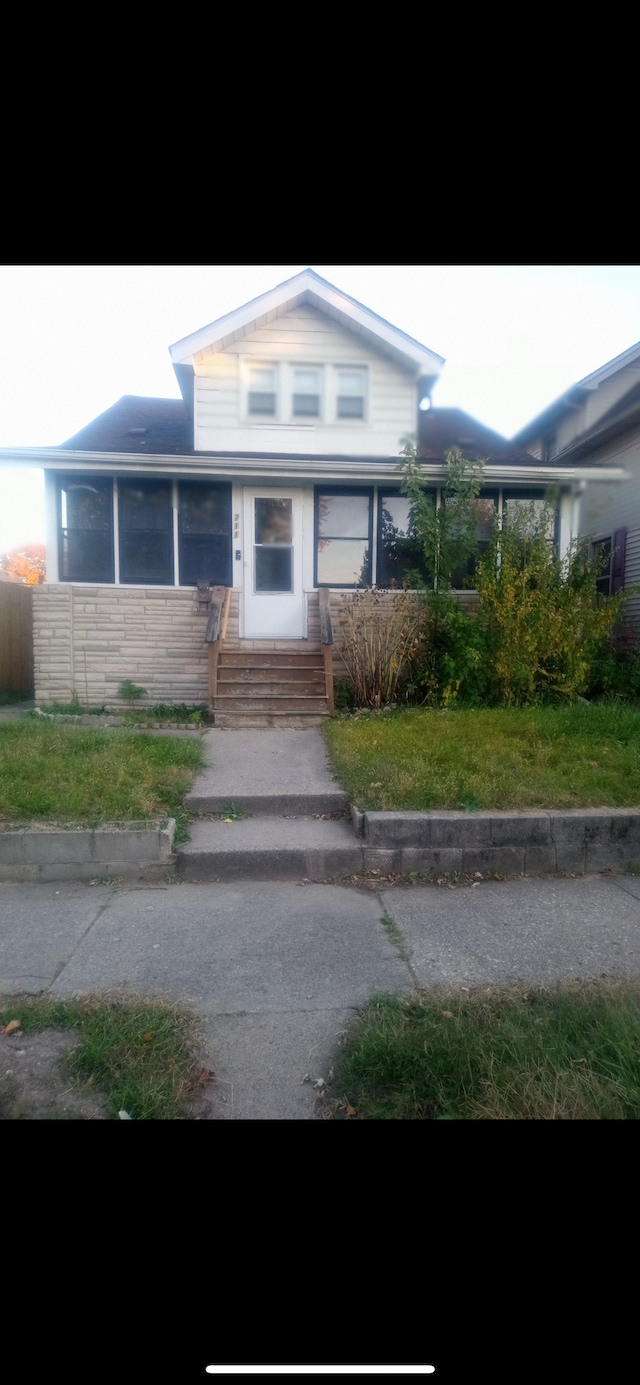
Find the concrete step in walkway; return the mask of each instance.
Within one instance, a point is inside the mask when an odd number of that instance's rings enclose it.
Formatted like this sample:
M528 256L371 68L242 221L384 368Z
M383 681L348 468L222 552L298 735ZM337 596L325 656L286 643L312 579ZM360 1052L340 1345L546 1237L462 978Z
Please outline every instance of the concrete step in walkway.
M232 805L252 815L281 817L285 814L311 817L315 814L340 813L348 808L348 798L333 776L329 765L324 739L319 730L261 729L225 730L215 727L202 738L207 765L198 775L191 791L186 797L186 807L194 812L219 814ZM283 824L280 841L285 840L289 829Z
M181 879L196 882L322 880L362 870L362 847L346 817L348 798L332 776L324 740L319 730L262 729L241 731L213 729L203 737L207 766L199 775L186 801L188 809L217 816L190 824L190 841L178 849L177 872ZM228 810L241 810L249 816L225 821L222 815Z
M180 878L191 882L272 881L308 880L318 882L362 871L363 848L348 822L305 817L258 816L230 822L219 819L192 823L190 829L190 841L178 849L177 872Z

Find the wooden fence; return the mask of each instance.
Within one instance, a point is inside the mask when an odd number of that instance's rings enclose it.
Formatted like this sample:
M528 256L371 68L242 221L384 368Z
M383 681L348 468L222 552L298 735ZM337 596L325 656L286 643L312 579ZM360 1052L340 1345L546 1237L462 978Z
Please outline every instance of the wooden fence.
M34 682L32 592L30 587L15 582L0 581L0 692L15 692L32 690Z

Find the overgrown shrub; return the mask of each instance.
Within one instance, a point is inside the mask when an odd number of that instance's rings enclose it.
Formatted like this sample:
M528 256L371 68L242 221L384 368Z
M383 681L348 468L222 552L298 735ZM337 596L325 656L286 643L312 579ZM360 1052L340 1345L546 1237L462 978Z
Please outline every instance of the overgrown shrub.
M610 701L635 702L640 701L640 643L636 634L630 630L623 630L615 633L613 637L603 640L601 647L591 666L585 691L588 698Z
M478 703L484 700L486 669L484 654L484 632L476 619L462 609L456 596L449 590L419 593L421 615L420 629L411 649L403 689L406 701L448 706L455 702Z
M343 596L339 623L342 635L341 655L348 672L356 706L382 707L394 703L400 679L406 671L419 634L419 610L414 597L406 592L390 594L368 589Z
M606 695L634 696L640 694L640 652L617 653L611 643L627 593L605 599L597 592L596 581L603 565L600 560L589 560L583 545L575 543L563 560L558 557L553 544L555 506L520 505L504 516L504 528L496 513L490 541L481 554L480 537L486 522L481 495L483 464L467 462L458 449L449 450L440 507L425 490L425 478L414 447L406 446L399 466L403 491L411 500L410 525L412 540L421 544L423 577L417 570L409 574L409 583L420 592L422 615L420 629L410 648L405 681L408 696L417 701L449 705L453 700L508 705L520 705L570 700L596 685ZM465 614L452 590L454 584L472 586L479 592L476 615Z
M491 546L478 563L475 581L479 596L478 619L485 639L487 683L485 692L491 701L508 705L522 705L574 699L586 689L605 640L611 636L626 595L604 598L597 594L596 581L602 563L588 560L583 546L574 542L565 558L559 558L549 537L553 511L547 505L537 513L533 505L521 508L503 529L496 524Z

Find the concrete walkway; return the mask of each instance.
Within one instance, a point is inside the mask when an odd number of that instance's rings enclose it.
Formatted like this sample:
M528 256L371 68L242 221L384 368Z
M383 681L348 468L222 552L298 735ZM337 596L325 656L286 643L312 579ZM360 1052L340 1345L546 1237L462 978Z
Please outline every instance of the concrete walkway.
M32 711L35 705L35 701L31 700L0 706L0 725L6 722L11 722L16 721L22 718Z
M202 741L207 766L198 774L192 790L186 797L186 805L194 811L217 813L232 804L248 813L262 815L305 814L340 812L348 806L347 796L332 774L322 731L313 728L303 730L263 729L230 730L214 729L205 733Z
M190 1002L202 1019L209 1060L219 1079L209 1090L213 1119L312 1119L315 1113L315 1093L305 1077L326 1079L343 1030L373 990L403 991L418 985L471 984L640 974L640 878L597 877L524 879L452 889L435 886L390 889L378 893L338 886L265 882L210 885L178 884L126 890L84 885L0 885L0 992L63 995L123 986L134 992L164 993ZM393 920L404 940L409 958L403 958L383 920Z

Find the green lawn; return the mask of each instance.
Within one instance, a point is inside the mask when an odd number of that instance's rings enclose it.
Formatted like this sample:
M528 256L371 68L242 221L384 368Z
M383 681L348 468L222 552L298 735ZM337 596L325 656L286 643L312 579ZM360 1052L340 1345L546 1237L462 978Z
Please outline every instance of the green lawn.
M0 726L0 822L81 822L92 827L104 822L180 815L183 796L203 758L199 738L194 742L177 738L64 726L59 723L41 723L30 720Z
M511 809L636 806L640 804L640 708L581 704L565 708L455 710L415 709L332 719L326 723L326 735L334 770L352 799L361 810Z
M335 1064L328 1112L364 1119L624 1120L640 1118L640 983L592 982L549 990L515 987L465 993L461 990L417 995L410 998L374 997L352 1026Z

